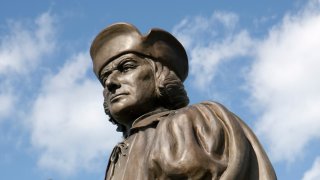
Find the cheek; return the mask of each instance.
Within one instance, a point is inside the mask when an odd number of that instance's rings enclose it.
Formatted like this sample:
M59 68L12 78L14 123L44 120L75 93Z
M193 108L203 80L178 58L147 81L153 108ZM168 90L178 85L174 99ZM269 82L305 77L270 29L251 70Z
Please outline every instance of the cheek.
M142 74L138 77L138 83L136 85L137 89L141 89L142 92L145 93L152 91L150 90L154 91L155 87L155 80L152 72L146 72Z
M105 103L106 102L108 102L108 99L110 95L109 91L105 88L103 91L103 95Z
M104 88L103 92L103 96L105 99L108 95L106 94L108 94L108 90L105 88Z

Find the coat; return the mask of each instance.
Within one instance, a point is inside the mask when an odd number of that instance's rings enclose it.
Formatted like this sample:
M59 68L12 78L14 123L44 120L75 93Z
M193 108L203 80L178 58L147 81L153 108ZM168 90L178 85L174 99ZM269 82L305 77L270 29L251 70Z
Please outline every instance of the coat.
M162 110L149 113L142 116L134 121L128 137L115 146L111 154L105 177L106 180L136 180L157 179L161 180L174 179L187 179L191 180L204 179L218 179L229 180L233 179L242 180L270 180L277 179L274 170L265 152L254 134L246 124L234 114L218 103L212 102L205 102L174 110Z

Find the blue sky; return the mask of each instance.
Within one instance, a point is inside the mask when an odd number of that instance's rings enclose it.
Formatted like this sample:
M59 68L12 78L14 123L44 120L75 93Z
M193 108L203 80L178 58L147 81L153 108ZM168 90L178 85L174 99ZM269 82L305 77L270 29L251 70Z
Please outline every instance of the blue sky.
M43 180L54 179L103 179L105 168L110 151L121 138L104 114L102 106L102 88L94 76L88 51L93 37L106 26L119 21L132 23L144 33L153 27L159 27L171 32L182 42L188 53L190 65L189 76L185 83L192 104L206 100L218 101L242 118L255 132L264 146L274 166L279 179L296 179L311 180L320 179L320 52L320 0L308 0L256 1L252 0L234 1L214 1L210 0L177 2L171 1L119 1L115 2L75 0L65 1L24 1L10 0L1 3L0 12L0 179L10 180L21 179L36 179Z

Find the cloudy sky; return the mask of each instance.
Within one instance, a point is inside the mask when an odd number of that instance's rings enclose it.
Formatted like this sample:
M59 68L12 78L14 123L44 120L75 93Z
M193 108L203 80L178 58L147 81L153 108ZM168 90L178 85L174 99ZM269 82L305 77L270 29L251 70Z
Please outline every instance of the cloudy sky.
M261 2L252 0L232 1L215 1L211 0L175 2L171 1L119 1L115 2L76 0L64 1L34 1L2 0L0 10L0 179L15 180L19 179L46 180L75 179L79 180L92 179L103 179L108 157L115 143L121 140L121 135L115 132L115 127L110 123L102 108L102 88L92 72L92 64L88 53L91 42L95 35L108 25L121 21L133 23L145 34L151 27L159 27L173 33L183 44L188 52L190 68L189 76L185 83L192 104L207 100L218 101L238 115L254 130L267 152L274 166L279 179L302 180L320 180L320 0L273 0Z

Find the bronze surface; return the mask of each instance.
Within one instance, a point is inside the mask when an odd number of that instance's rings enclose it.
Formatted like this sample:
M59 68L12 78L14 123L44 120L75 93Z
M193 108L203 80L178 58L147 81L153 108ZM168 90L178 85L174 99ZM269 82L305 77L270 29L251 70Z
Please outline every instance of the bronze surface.
M118 131L122 132L124 137L123 141L117 144L112 151L106 171L105 179L125 180L164 179L218 179L229 180L233 179L240 180L270 180L277 179L274 170L263 148L254 134L242 120L219 103L213 102L205 102L188 106L189 101L183 83L188 73L188 61L186 53L180 42L169 33L160 29L152 29L147 35L143 35L132 25L125 23L118 23L108 27L98 34L92 44L90 52L93 61L94 71L104 88L104 108L111 121L118 126Z

